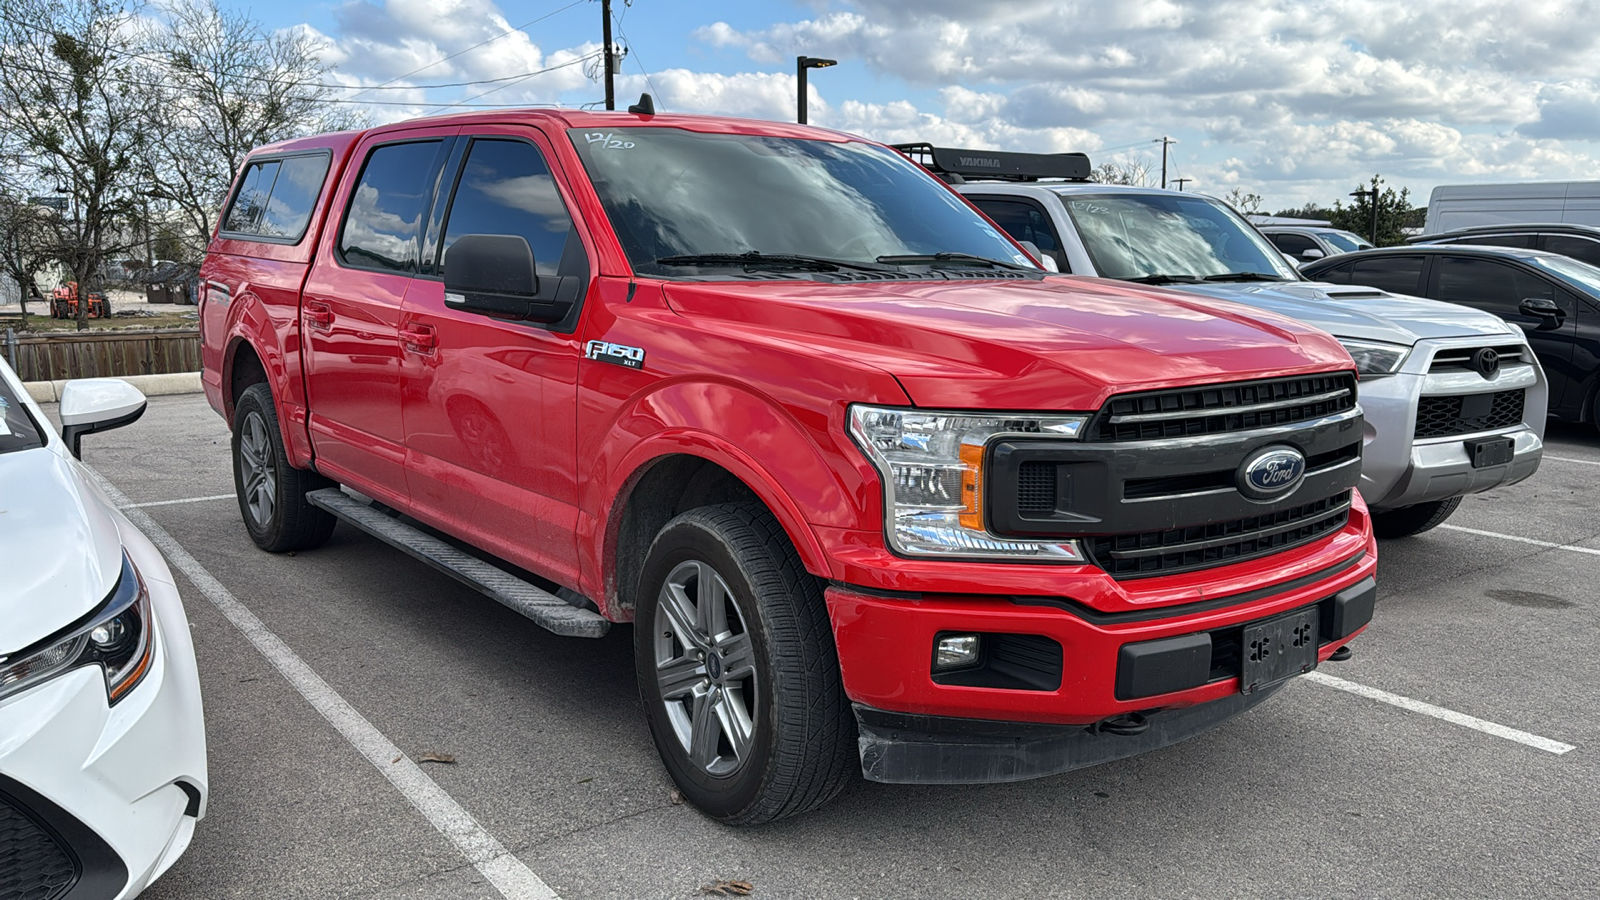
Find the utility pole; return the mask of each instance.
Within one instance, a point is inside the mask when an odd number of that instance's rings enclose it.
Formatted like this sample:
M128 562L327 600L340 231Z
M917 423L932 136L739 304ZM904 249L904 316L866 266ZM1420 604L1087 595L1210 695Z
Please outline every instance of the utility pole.
M1195 179L1187 177L1179 177L1172 180L1177 184L1177 190L1181 192L1184 190L1184 184L1191 182Z
M1170 145L1178 143L1178 141L1166 136L1151 141L1155 143L1161 143L1163 147L1162 153L1161 176L1161 187L1166 190L1168 183L1167 173L1168 171L1168 150Z
M614 51L611 26L611 0L601 0L603 23L602 32L603 46L603 59L605 90L605 110L615 110L614 80Z

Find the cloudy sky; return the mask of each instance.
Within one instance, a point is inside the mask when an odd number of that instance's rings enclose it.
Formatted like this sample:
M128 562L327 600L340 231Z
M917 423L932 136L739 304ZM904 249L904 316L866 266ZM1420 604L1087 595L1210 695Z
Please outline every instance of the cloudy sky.
M929 140L947 145L1042 151L1084 150L1095 160L1159 162L1158 136L1173 136L1171 175L1194 179L1192 188L1223 195L1236 186L1262 195L1269 210L1340 197L1376 172L1423 204L1435 184L1477 181L1600 179L1600 0L1382 0L813 0L809 1L615 0L616 39L631 48L617 90L624 103L650 89L659 109L792 120L795 111L794 56L801 53L839 59L839 67L811 73L811 121L886 141ZM602 98L591 61L599 46L600 7L596 0L284 0L268 5L222 0L246 7L273 28L308 28L325 40L339 82L358 86L342 94L378 122L455 108L441 104L582 105Z

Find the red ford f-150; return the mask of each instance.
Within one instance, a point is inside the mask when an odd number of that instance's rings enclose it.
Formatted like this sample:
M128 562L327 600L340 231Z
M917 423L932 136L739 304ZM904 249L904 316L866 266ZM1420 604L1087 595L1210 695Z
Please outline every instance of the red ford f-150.
M1341 649L1372 617L1376 550L1357 485L1362 432L1352 360L1331 336L1283 318L1146 287L1049 274L964 200L892 149L839 133L768 122L655 114L513 111L432 118L263 147L239 173L203 267L204 389L231 426L240 511L252 539L269 552L315 547L343 519L409 552L561 634L600 637L611 623L632 622L640 689L657 749L684 796L715 818L749 825L825 803L857 769L879 782L1018 781L1168 746L1246 710Z

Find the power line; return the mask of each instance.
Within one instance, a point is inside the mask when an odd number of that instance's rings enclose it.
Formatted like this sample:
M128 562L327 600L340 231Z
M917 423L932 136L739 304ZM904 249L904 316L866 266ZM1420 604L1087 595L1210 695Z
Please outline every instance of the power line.
M498 91L513 86L534 76L564 68L584 62L595 57L601 51L596 51L575 58L563 63L530 73L498 86L474 95L459 103L431 104L432 109L439 109L472 105L471 102ZM485 106L504 106L513 104L485 104Z

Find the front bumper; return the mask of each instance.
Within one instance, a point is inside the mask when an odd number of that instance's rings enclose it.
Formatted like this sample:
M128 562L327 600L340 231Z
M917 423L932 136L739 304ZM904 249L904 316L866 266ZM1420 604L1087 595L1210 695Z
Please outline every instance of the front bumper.
M1542 454L1548 394L1543 371L1535 364L1504 368L1494 380L1483 379L1475 373L1454 371L1429 372L1429 365L1438 352L1462 344L1473 346L1486 343L1481 339L1419 343L1400 374L1363 380L1358 389L1365 427L1360 490L1372 509L1381 511L1478 492L1524 480L1537 470ZM1523 421L1512 426L1487 431L1432 438L1416 438L1419 405L1423 397L1482 394L1510 389L1525 390ZM1514 458L1507 464L1474 468L1465 441L1485 437L1509 437L1513 440Z
M125 550L140 570L151 596L157 650L149 672L115 707L108 705L104 677L98 667L85 667L67 673L0 702L0 812L31 835L44 834L49 840L34 843L35 862L44 869L60 872L51 847L70 860L70 887L39 893L51 900L108 900L135 896L165 871L187 847L196 821L203 813L207 781L204 733L198 680L187 620L169 571L154 548L126 523L121 523Z

